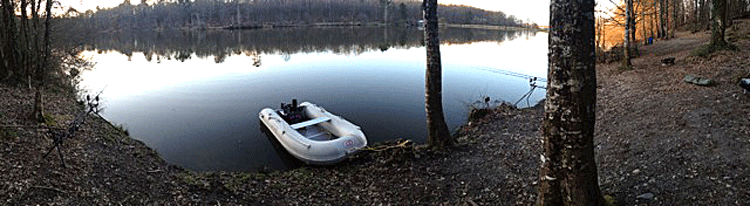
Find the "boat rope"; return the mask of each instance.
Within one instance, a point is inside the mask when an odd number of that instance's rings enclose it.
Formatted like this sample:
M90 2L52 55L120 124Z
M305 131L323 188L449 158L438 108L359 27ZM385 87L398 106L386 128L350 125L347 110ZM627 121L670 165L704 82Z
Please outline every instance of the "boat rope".
M397 144L395 145L381 145L373 147L366 147L361 149L361 150L365 150L379 152L397 148L406 148L410 146L412 142L411 140L407 139L405 140L399 140Z

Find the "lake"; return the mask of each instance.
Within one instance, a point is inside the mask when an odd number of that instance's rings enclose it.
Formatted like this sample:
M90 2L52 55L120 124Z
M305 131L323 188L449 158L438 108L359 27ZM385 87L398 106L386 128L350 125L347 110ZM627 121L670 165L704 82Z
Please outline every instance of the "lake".
M424 106L424 87L426 52L421 42L422 30L405 28L292 28L280 29L236 31L176 31L117 34L85 34L74 42L86 48L81 54L97 64L93 70L83 72L81 86L93 93L103 91L104 117L116 124L123 124L134 138L142 141L155 150L168 162L193 170L232 171L250 171L266 168L285 170L299 163L277 149L260 129L258 113L264 107L278 108L281 103L290 103L292 99L312 102L360 126L371 143L403 138L424 144L427 135ZM443 68L443 104L447 123L452 130L466 122L469 106L487 95L494 101L516 102L530 90L528 77L546 77L547 63L547 33L454 29L442 29L440 36ZM536 89L530 96L519 103L519 107L532 106L544 97L544 89Z

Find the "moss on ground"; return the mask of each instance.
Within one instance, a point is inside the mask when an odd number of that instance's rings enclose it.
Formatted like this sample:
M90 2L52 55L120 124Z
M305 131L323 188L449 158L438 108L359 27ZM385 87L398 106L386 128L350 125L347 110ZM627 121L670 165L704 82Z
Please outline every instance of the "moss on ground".
M0 128L0 140L2 140L4 142L10 142L15 140L18 136L18 132L16 132L16 131L4 128Z
M724 50L733 51L738 51L738 47L730 43L725 43L727 44L720 45L716 45L708 44L700 46L699 46L692 51L690 55L692 56L696 56L704 58L708 58L710 57L716 52Z

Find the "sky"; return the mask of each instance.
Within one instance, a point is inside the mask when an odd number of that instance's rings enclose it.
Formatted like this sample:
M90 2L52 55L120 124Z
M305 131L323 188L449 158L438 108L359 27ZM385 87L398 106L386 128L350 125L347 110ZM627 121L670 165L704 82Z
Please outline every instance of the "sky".
M549 4L550 0L438 0L439 3L444 4L460 4L493 11L501 11L509 15L514 15L518 19L525 21L528 19L540 25L548 25L549 17ZM81 11L84 11L88 9L93 9L99 6L103 8L108 7L114 7L123 2L123 0L60 0L63 5L69 5ZM141 0L131 0L132 4L137 4Z

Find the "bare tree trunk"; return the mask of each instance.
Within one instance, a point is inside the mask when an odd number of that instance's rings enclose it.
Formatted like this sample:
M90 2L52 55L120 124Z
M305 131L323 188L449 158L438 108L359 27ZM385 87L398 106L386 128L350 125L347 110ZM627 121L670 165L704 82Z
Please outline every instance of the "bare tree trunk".
M658 19L656 14L657 12L657 5L656 0L653 0L654 4L652 9L653 9L651 16L650 27L651 37L656 38L655 34L658 35L658 31L654 31L657 30L657 19Z
M660 28L661 38L668 38L668 32L667 28L668 22L668 5L667 7L668 0L661 0L660 5Z
M604 205L604 200L598 185L598 177L594 151L594 136L596 92L596 77L594 47L594 0L551 0L550 18L548 87L545 105L545 115L542 134L543 153L541 157L541 166L537 205Z
M603 30L602 35L602 44L604 47L605 49L607 45L606 38L606 30L603 26L602 32Z
M662 4L663 0L654 0L655 17L658 17L654 20L658 22L657 23L656 28L657 38L661 38L663 36L662 29L663 16L662 12L663 12ZM657 7L657 3L658 1L658 5Z
M631 4L630 17L630 28L631 30L629 38L630 38L630 43L631 55L639 56L638 55L638 50L637 37L636 39L637 33L637 27L636 20L637 16L636 13L636 9L634 8L635 4L634 5L634 0L630 0Z
M673 36L672 35L670 31L673 29L669 28L672 26L672 19L669 18L669 14L670 10L669 5L669 0L664 0L664 38L669 39ZM672 11L673 13L675 12L673 11ZM671 0L673 1L675 0Z
M648 45L648 36L646 28L646 7L644 3L643 5L643 0L640 1L641 13L641 30L643 35L644 45Z
M391 5L393 1L391 0L381 0L382 3L384 7L384 13L383 20L385 25L386 23L386 27L389 23L389 14L388 16L389 10L389 5Z
M636 46L638 44L635 44L636 40L637 28L636 19L637 17L635 11L636 13L635 7L634 0L630 0L631 4L630 17L630 28L631 30L629 38L630 38L631 46L632 47Z
M712 9L713 18L712 35L710 43L712 47L722 47L728 45L724 38L725 37L726 21L726 0L712 0L711 11Z
M677 7L678 9L677 3L678 5L677 0L672 0L672 4L673 8L672 11L673 16L672 25L671 38L674 38L677 26L678 26L678 16Z
M48 68L52 66L50 62L51 60L51 50L50 46L51 42L50 35L50 26L51 16L52 0L46 0L46 14L44 40L43 55L42 62L43 66L37 68L37 80L36 91L34 101L34 108L33 114L38 122L44 122L43 102L44 103L42 94L44 90L47 73Z
M630 69L631 67L631 58L630 60L631 46L632 18L633 0L626 0L626 22L624 34L624 41L623 46L624 52L623 57L623 61L622 65L623 69Z
M439 47L440 42L438 36L438 26L437 9L438 5L437 0L423 0L423 6L424 8L423 17L425 21L425 39L427 55L427 65L425 81L426 81L425 93L426 105L425 103L428 131L428 143L432 148L439 149L444 149L453 145L453 141L451 137L444 118L442 103L442 82L441 59Z
M28 4L27 0L21 0L21 17L22 15L21 22L20 31L21 41L20 45L22 50L20 60L22 71L21 75L18 77L25 77L32 73L29 61L32 54L30 50L29 45L29 40L28 19L27 8Z
M725 28L729 28L732 27L733 21L733 14L732 10L733 2L732 0L727 0L725 8L725 13L726 19L725 17L726 22L725 23Z
M240 27L242 26L241 18L240 13L240 5L239 1L237 1L236 6L236 16L237 26Z
M693 1L694 5L694 13L695 11L694 18L694 23L696 28L698 27L700 20L700 16L699 1L697 0L695 0Z
M2 19L4 27L1 32L3 32L2 47L1 45L3 51L1 52L2 56L0 68L7 73L0 76L0 80L13 78L14 72L12 71L17 70L18 65L18 61L20 54L18 50L15 46L19 36L17 29L15 18L15 6L14 1L6 0L2 0Z
M703 0L702 9L701 9L703 14L702 15L705 27L705 30L709 30L712 24L712 22L711 24L713 13L712 15L711 7L713 6L709 6L709 1L713 1L711 0Z

